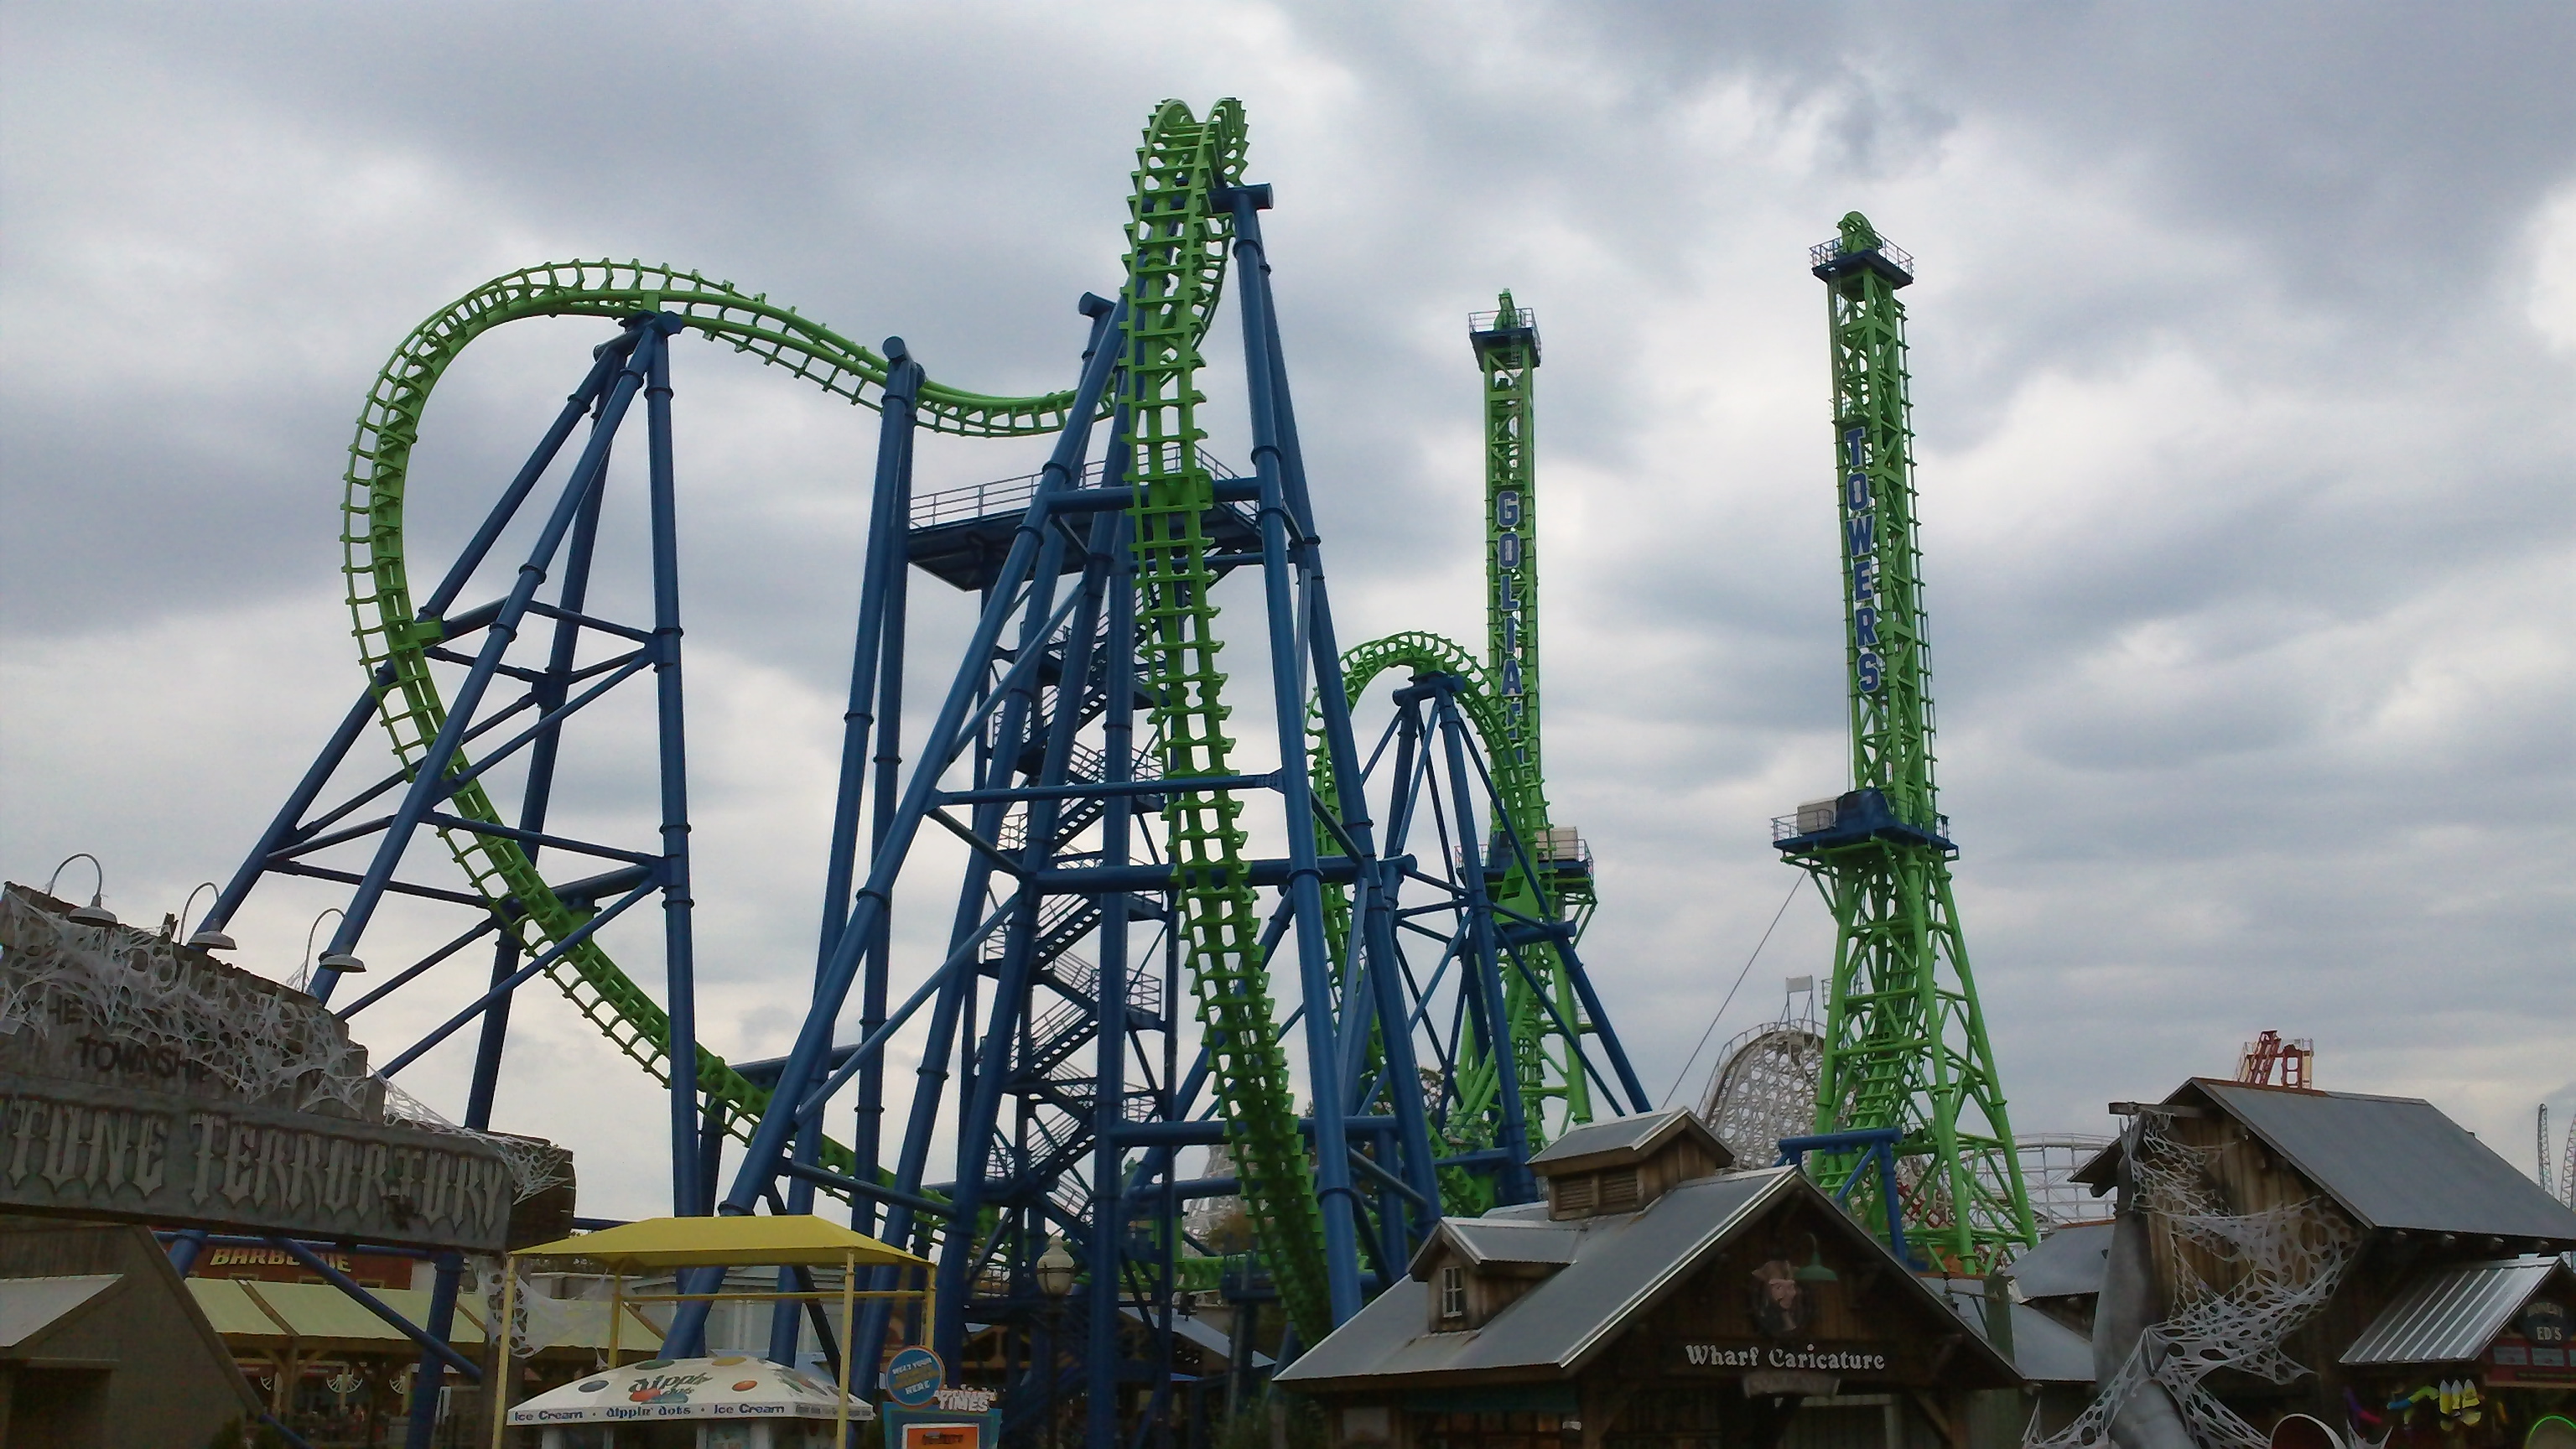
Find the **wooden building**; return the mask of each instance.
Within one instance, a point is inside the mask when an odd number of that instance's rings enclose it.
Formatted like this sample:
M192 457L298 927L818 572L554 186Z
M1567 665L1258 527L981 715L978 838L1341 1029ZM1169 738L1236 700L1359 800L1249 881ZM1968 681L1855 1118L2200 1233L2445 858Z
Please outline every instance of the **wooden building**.
M1414 1258L1409 1274L1274 1379L1323 1403L1335 1449L1764 1449L1792 1435L1808 1405L1860 1411L1871 1423L1866 1442L1966 1448L1971 1394L2022 1386L2015 1367L1844 1211L1792 1168L1730 1173L1729 1151L1690 1112L1674 1111L1575 1128L1531 1162L1547 1200L1444 1221Z
M147 1230L134 1226L0 1218L0 1449L129 1449L133 1446L199 1446L257 1416L260 1409L220 1340Z
M2516 1424L2576 1404L2576 1374L2545 1364L2502 1365L2480 1356L2507 1340L2536 1304L2543 1325L2570 1307L2554 1255L2576 1250L2576 1215L2425 1100L2193 1079L2153 1106L2121 1105L2154 1117L2159 1135L2190 1148L2197 1187L2225 1215L2254 1215L2313 1202L2320 1227L2346 1245L2346 1260L2324 1305L2289 1329L2281 1351L2303 1371L2283 1384L2224 1367L2205 1382L2222 1403L2260 1430L2301 1413L2369 1440L2469 1449L2522 1443ZM2116 1235L2134 1231L2143 1242L2144 1282L2126 1282L2118 1269L2092 1279L2097 1373L2106 1374L2127 1357L2140 1329L2199 1283L2225 1290L2246 1273L2243 1258L2214 1252L2210 1235L2154 1231L2123 1193L2123 1215L2100 1249L2116 1266L2123 1254ZM2123 1138L2078 1170L2076 1180L2108 1193L2122 1180L2131 1138ZM2038 1277L2074 1302L2101 1260L2079 1255ZM2459 1406L2443 1407L2443 1385L2480 1384L2489 1406L2472 1422ZM2389 1408L2398 1397L2436 1408Z

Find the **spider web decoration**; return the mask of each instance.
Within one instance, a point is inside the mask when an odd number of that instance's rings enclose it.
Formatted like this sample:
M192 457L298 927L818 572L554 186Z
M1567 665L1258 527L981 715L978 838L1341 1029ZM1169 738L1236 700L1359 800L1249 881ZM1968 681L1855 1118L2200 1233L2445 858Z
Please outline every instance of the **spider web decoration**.
M572 1342L579 1324L573 1303L584 1300L558 1299L545 1293L524 1264L514 1264L507 1270L501 1258L474 1254L466 1260L475 1290L481 1294L485 1308L484 1323L500 1322L507 1271L516 1273L516 1291L511 1295L510 1352L514 1358L532 1358L542 1349Z
M500 1154L512 1175L515 1201L524 1201L550 1189L575 1182L570 1151L541 1139L478 1131L455 1124L390 1082L383 1082L385 1120L421 1130L475 1140Z
M312 998L134 927L73 923L23 887L12 885L0 895L0 1035L40 1054L62 1037L111 1038L130 1051L164 1051L183 1066L191 1089L346 1119L386 1123L475 1140L499 1152L512 1175L516 1202L574 1180L570 1152L537 1139L481 1132L458 1126L371 1071L366 1050Z
M2126 1360L2083 1413L2053 1437L2025 1439L2026 1449L2107 1449L2117 1414L2151 1384L2168 1393L2193 1441L2203 1449L2266 1449L2268 1438L2202 1386L2209 1373L2226 1367L2283 1385L2309 1372L2282 1351L2285 1338L2326 1303L2353 1256L2358 1235L2317 1198L2249 1214L2230 1213L2209 1166L2219 1149L2194 1146L2169 1135L2170 1112L2145 1107L2135 1123L2130 1154L2136 1205L2174 1266L2167 1317L2145 1327ZM2219 1282L2201 1275L2200 1263L2218 1264Z
M118 1039L146 1050L170 1049L196 1082L255 1101L332 1115L370 1118L376 1105L365 1052L315 1003L263 978L213 962L166 939L124 925L84 926L45 908L31 892L13 884L0 901L0 1037L27 1031L40 1043L66 1032Z

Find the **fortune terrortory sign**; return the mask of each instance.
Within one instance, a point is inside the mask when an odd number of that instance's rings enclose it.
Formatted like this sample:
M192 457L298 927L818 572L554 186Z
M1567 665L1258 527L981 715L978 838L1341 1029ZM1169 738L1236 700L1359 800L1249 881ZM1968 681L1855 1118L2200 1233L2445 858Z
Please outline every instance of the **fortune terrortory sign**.
M569 1160L559 1149L388 1117L384 1086L342 1024L311 997L140 930L74 923L59 903L13 884L0 894L0 1210L213 1227L230 1231L490 1251L544 1227L512 1217L557 1216L569 1209Z

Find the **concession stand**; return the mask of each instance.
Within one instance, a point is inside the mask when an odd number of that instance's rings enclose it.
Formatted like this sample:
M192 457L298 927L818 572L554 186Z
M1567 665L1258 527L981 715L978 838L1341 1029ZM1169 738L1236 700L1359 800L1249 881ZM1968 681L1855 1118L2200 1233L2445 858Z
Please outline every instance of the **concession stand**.
M849 1443L850 1425L875 1418L869 1406L849 1393L856 1354L851 1335L857 1299L921 1299L928 1308L931 1265L928 1260L813 1215L652 1218L513 1252L501 1310L505 1322L514 1306L519 1272L533 1266L607 1273L612 1283L611 1325L617 1324L625 1305L744 1299L838 1302L840 1324L837 1381L829 1384L793 1368L746 1356L662 1359L602 1371L511 1409L503 1395L493 1400L492 1449L503 1449L507 1429L518 1429L525 1449L796 1449ZM629 1275L761 1266L840 1269L838 1290L629 1294L624 1285ZM891 1267L897 1285L916 1274L918 1286L860 1290L859 1268ZM505 1340L500 1381L510 1382ZM614 1366L619 1346L612 1340L605 1361ZM876 1365L870 1353L865 1372L873 1380Z

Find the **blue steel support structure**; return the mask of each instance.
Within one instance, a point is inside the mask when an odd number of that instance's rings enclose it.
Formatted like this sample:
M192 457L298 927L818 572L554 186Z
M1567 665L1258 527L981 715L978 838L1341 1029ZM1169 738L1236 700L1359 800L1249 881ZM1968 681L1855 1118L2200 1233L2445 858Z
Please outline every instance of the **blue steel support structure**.
M351 880L356 889L325 960L348 961L384 895L395 893L481 906L471 896L399 881L395 874L423 826L461 827L443 808L456 789L522 751L527 770L516 828L506 831L533 861L548 845L623 863L623 869L558 890L568 901L622 895L594 926L659 887L665 903L666 987L675 1046L671 1101L674 1209L704 1211L694 1162L700 1132L694 1042L678 541L667 339L680 329L668 316L638 316L600 350L586 376L417 614L422 621L441 619L450 640L482 629L483 641L422 768L383 779L327 812L312 814L365 728L390 677L379 673L339 725L205 918L212 929L225 925L264 876L281 872ZM547 829L565 722L616 684L649 666L656 674L662 818L658 851L635 851L557 837ZM614 439L639 392L646 401L654 622L650 632L591 617L588 597ZM487 988L470 1006L378 1069L388 1078L471 1020L480 1024L461 1126L488 1131L498 1095L514 989L562 954L560 946L530 961L502 913L486 911L484 920L339 1014L348 1018L486 934L498 934ZM483 608L454 612L453 605L587 417L590 433L508 594ZM455 1254L441 1255L421 1339L443 1344L453 1325L463 1266ZM405 1441L421 1449L432 1435L443 1356L425 1349ZM542 669L511 669L503 660L531 613L554 621ZM378 837L364 875L322 871L304 863L317 849ZM455 768L463 745L524 714L535 721L468 771ZM640 648L583 668L577 659L586 635ZM351 826L341 823L397 787L404 795L392 815ZM502 677L524 681L526 694L508 706L485 708L486 691ZM313 975L311 994L328 1002L346 971L327 963ZM538 597L551 576L559 576L551 603Z
M969 1322L999 1326L1029 1407L1068 1357L1080 1366L1090 1449L1116 1449L1128 1432L1119 1386L1142 1387L1148 1420L1169 1399L1175 1294L1219 1279L1182 1261L1182 1206L1237 1185L1185 1176L1179 1149L1223 1143L1221 1043L1184 1031L1179 880L1153 819L1177 796L1228 791L1258 809L1285 858L1248 861L1246 882L1273 893L1256 955L1297 983L1295 1012L1272 1024L1280 1059L1299 1061L1325 1293L1335 1323L1402 1271L1461 1175L1491 1175L1506 1202L1530 1197L1529 1128L1509 1072L1492 1121L1454 1123L1456 1061L1505 1050L1504 974L1545 923L1512 919L1491 900L1493 831L1522 859L1448 676L1419 677L1374 750L1364 755L1351 715L1261 227L1268 187L1220 187L1244 350L1250 477L1215 474L1205 565L1213 578L1255 571L1278 766L1248 774L1167 776L1145 650L1134 506L1143 474L1119 395L1130 303L1083 298L1089 333L1064 425L1024 494L969 519L985 550L964 574L925 561L944 515L912 491L925 376L900 339L888 339L871 506L808 1011L785 1057L736 1069L770 1094L728 1179L716 1152L744 1098L707 1099L696 1038L670 342L683 320L657 313L626 321L416 617L476 651L437 653L464 676L418 764L315 816L387 679L372 683L207 918L219 927L266 872L322 874L355 887L328 955L348 964L387 893L470 904L486 919L342 1013L349 1016L497 929L489 979L464 1007L382 1066L390 1077L470 1023L479 1029L463 1126L491 1127L516 989L650 894L662 896L672 1198L676 1213L804 1212L843 1198L856 1227L935 1258L938 1316L899 1330L957 1362ZM653 672L660 809L656 848L630 850L553 834L547 820L566 722L618 683ZM530 855L598 857L601 873L553 889L590 916L551 944L523 945L514 907L397 878L408 845L425 828L507 836ZM614 437L639 395L644 403L653 615L649 630L596 619L587 611ZM904 707L909 579L917 566L981 596L974 628L906 770ZM895 892L932 826L967 846L941 959L896 993ZM588 420L588 431L507 593L481 608L455 610L463 590ZM528 771L515 826L476 824L445 808L454 791L511 757ZM1078 1323L1053 1333L1031 1268L1058 1236L1082 1265ZM1620 1080L1603 1096L1647 1105L1579 961L1562 956L1598 1032L1568 1033ZM840 1351L866 1381L898 1309L878 1297ZM919 1049L897 1141L886 1142L887 1048ZM532 615L554 621L541 669L505 660ZM364 873L318 871L307 856L376 836ZM452 1326L460 1269L441 1259L427 1338ZM851 1151L826 1163L825 1112L846 1094L854 1113ZM703 1347L707 1305L681 1304L665 1352ZM782 1304L766 1334L772 1358L794 1359L799 1310ZM425 1446L439 1374L423 1373L408 1442ZM1309 749L1328 759L1339 793L1329 804L1310 788ZM520 715L518 732L467 766L466 747ZM1325 906L1327 888L1351 894L1346 929ZM628 652L584 663L580 645L606 640ZM361 806L399 797L382 819L348 825ZM343 971L324 968L312 990L327 1001ZM502 681L524 683L524 698L495 702ZM855 994L857 1038L837 1039Z

